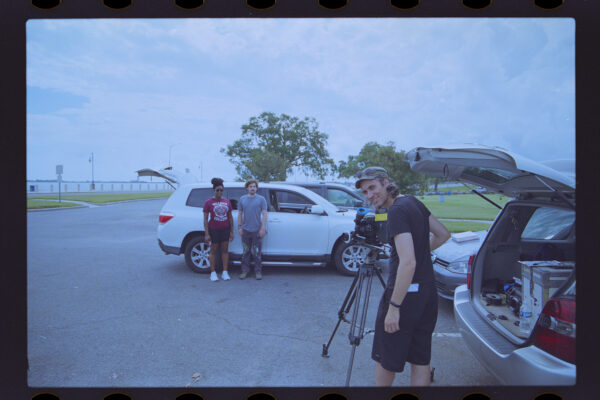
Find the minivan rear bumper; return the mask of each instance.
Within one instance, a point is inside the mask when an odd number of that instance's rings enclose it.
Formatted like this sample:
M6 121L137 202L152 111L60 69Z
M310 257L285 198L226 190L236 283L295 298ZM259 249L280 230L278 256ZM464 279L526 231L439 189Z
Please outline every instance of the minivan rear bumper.
M465 284L456 288L454 296L454 310L456 322L460 332L468 347L473 354L503 385L544 385L549 386L572 385L576 384L576 369L575 365L563 361L532 345L521 347L516 346L494 329L474 308L470 298L470 293Z

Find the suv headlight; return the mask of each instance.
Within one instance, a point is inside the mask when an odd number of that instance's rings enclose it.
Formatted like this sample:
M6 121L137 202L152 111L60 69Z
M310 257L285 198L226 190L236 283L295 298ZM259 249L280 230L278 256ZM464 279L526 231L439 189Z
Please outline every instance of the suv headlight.
M449 263L447 269L452 272L456 273L467 274L468 272L468 263L470 256L468 255L459 258Z

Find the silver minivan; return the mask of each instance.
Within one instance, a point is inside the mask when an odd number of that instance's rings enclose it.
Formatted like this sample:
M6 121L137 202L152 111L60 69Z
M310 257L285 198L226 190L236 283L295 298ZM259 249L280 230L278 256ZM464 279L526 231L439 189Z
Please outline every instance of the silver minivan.
M514 199L506 204L496 218L473 260L467 275L467 284L458 287L454 294L455 318L461 334L472 353L488 370L505 385L573 385L576 381L575 345L576 341L575 226L575 183L574 174L563 173L500 148L477 145L459 145L444 147L418 147L408 152L405 157L413 170L462 181L486 188L488 192L501 193Z

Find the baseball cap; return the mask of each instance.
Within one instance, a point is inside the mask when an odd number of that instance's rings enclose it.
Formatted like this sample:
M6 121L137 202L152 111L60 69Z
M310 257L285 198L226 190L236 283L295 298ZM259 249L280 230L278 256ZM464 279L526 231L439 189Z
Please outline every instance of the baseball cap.
M355 184L355 188L359 189L361 181L366 180L380 178L389 178L387 171L382 167L375 166L371 167L368 167L361 171L358 171L355 176L356 176L357 180Z

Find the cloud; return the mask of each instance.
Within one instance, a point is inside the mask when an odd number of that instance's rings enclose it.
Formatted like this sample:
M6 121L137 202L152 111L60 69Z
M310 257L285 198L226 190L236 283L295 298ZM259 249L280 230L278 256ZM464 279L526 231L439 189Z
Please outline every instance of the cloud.
M68 153L85 154L96 148L100 159L115 158L106 179L114 179L135 167L162 166L168 161L169 145L183 143L172 148L173 161L197 170L202 161L204 176L224 174L227 179L235 178L234 169L218 150L240 137L240 125L264 111L314 117L329 136L329 151L337 162L359 152L366 141L393 142L404 151L416 146L465 141L505 146L535 159L574 158L574 22L566 19L337 19L286 19L68 20L34 20L27 22L27 86L33 88L82 96L87 100L69 109L28 110L28 176L34 177L35 165ZM58 101L44 99L32 91L33 101ZM46 154L37 150L40 143L47 145Z

